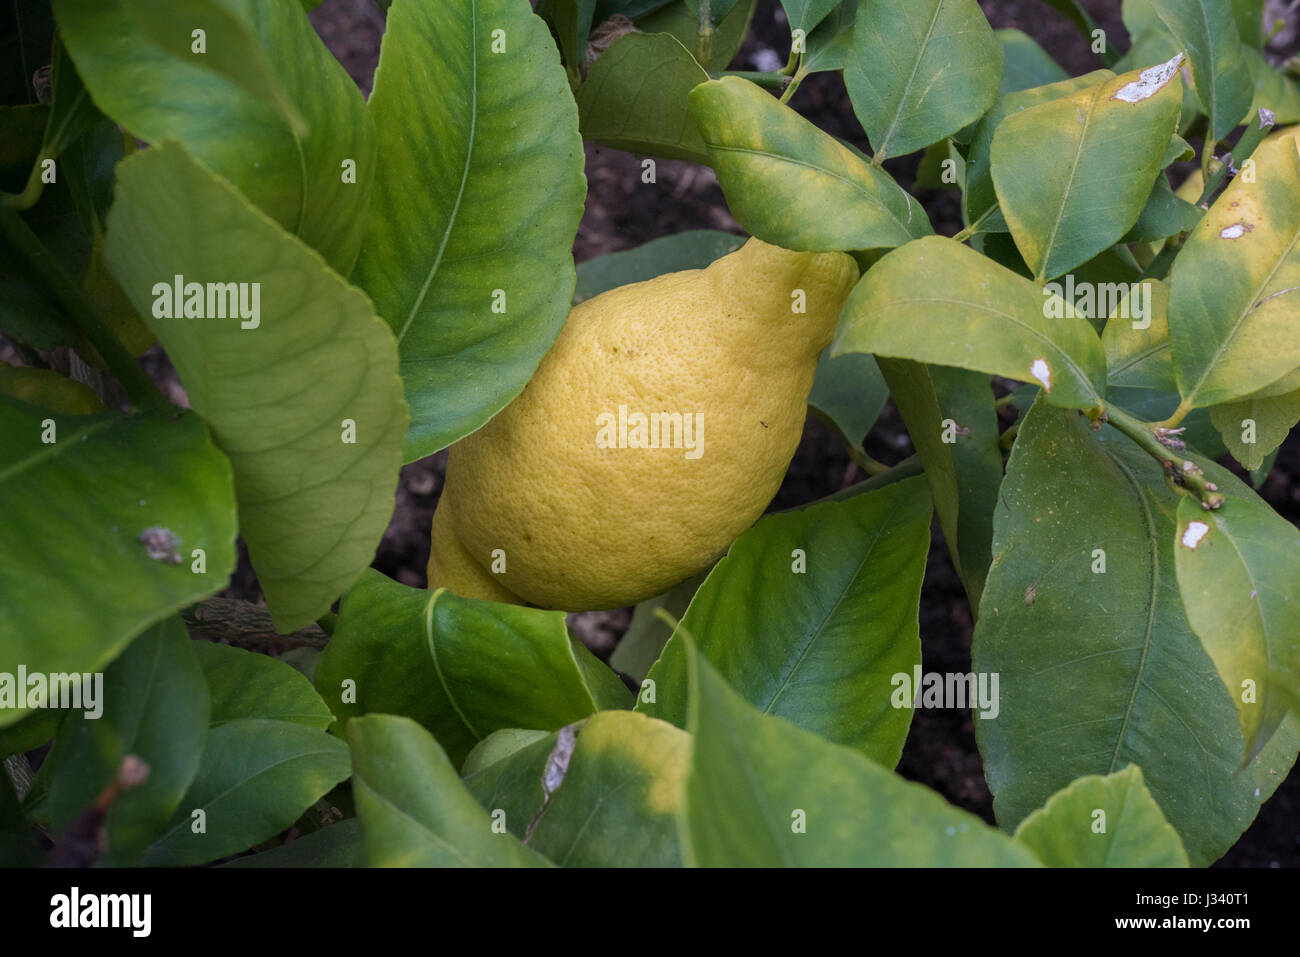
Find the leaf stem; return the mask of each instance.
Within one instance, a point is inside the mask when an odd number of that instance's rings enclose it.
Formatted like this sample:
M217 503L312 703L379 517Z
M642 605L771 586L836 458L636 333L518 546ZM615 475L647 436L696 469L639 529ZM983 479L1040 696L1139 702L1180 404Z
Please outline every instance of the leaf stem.
M132 405L139 408L158 409L171 407L158 389L121 344L101 323L96 308L87 297L80 284L66 273L14 208L0 205L0 235L18 258L49 290L64 309L74 326L96 350L125 389Z
M1172 486L1198 499L1203 509L1209 510L1221 507L1225 500L1215 484L1207 479L1203 470L1190 459L1176 454L1186 446L1178 436L1181 430L1174 429L1163 423L1145 423L1113 406L1108 406L1102 418L1130 439L1159 462Z
M1178 427L1185 418L1195 408L1186 400L1181 400L1179 405L1173 414L1163 421L1154 424L1155 426L1166 429L1172 429Z
M711 0L699 0L699 22L696 46L696 58L699 63L707 67L712 52L713 26L711 11Z
M807 75L806 71L801 67L790 80L780 98L780 102L784 104L789 101Z
M1271 111L1261 108L1258 112L1258 124L1249 123L1232 150L1223 157L1219 167L1212 175L1207 173L1208 166L1203 155L1204 188L1196 204L1204 209L1209 199L1218 189L1230 172L1234 174L1237 170L1251 155L1275 125L1275 116Z

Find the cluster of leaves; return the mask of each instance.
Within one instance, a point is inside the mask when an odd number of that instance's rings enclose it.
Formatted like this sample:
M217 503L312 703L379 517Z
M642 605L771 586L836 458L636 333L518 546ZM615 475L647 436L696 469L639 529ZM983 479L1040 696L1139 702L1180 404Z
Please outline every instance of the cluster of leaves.
M6 12L0 174L0 329L28 363L0 373L2 674L104 672L103 715L7 706L0 714L0 844L7 858L36 858L33 827L71 847L83 831L105 863L200 864L259 849L231 864L777 865L782 864L1182 865L1211 863L1234 843L1300 750L1300 534L1215 460L1227 452L1258 469L1300 417L1300 150L1265 127L1300 121L1300 86L1266 59L1261 0L1125 0L1133 47L1122 57L1100 44L1105 69L1072 79L1023 33L992 30L974 0L783 0L793 47L785 70L728 75L756 0L541 0L536 16L527 0L394 0L369 103L319 42L298 0L28 0ZM583 137L645 155L708 163L744 228L787 249L852 251L864 268L809 401L857 453L889 393L905 419L919 456L823 502L760 520L709 573L639 607L612 664L641 687L637 696L569 634L563 614L411 589L366 569L390 513L399 467L472 433L522 390L577 297L718 257L738 238L693 232L574 267L569 251L583 207ZM1002 832L893 774L913 713L890 700L894 676L920 672L917 612L933 509L978 616L973 667L1002 679L999 715L975 721ZM189 640L178 612L223 588L234 565L241 534L279 632L323 622L333 631L324 652L275 657ZM262 325L159 315L153 288L174 278L261 283ZM836 141L786 105L807 75L840 71L873 155ZM883 163L920 151L936 186L959 189L966 230L944 239ZM1052 290L1063 278L1149 291L1150 324L1138 329L1126 311L1089 320ZM168 405L133 360L156 340L176 367L191 409ZM1005 467L991 375L1029 383L1011 399L1023 411ZM73 349L86 382L120 381L132 411L43 366L57 349ZM1166 171L1201 139L1203 180L1174 192ZM1092 22L1072 0L1057 2L1095 44ZM23 754L50 740L53 746L35 776ZM1254 443L1239 442L1241 418L1258 423ZM1229 159L1214 152L1244 122Z

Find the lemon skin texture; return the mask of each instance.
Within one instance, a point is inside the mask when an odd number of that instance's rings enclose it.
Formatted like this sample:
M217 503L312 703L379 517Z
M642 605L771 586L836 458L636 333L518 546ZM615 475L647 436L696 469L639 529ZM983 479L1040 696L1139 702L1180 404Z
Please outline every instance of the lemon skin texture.
M778 489L800 438L818 356L833 336L841 306L859 276L855 260L843 253L796 253L754 239L704 269L677 272L611 290L574 307L565 326L523 392L484 427L451 447L444 490L435 517L429 582L471 597L501 599L504 593L539 607L577 611L627 606L657 594L710 566L762 513ZM621 433L634 446L636 414L676 413L699 429L660 428L659 448L617 447ZM628 429L617 427L621 406Z

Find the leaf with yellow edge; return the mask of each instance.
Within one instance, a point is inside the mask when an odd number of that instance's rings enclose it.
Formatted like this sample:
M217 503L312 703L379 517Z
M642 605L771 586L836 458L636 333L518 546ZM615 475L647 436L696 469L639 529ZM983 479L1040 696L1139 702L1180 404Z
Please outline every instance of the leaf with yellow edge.
M890 252L869 270L847 300L831 356L852 352L865 352L975 370L1041 385L1050 403L1069 408L1093 409L1099 405L1105 380L1105 358L1099 337L1086 319L1049 318L1050 313L1062 313L1066 305L1043 288L969 248L944 237L927 237ZM942 276L942 283L918 283L918 276Z
M1170 321L1173 361L1180 394L1188 407L1217 405L1257 392L1300 366L1300 199L1300 149L1294 136L1266 140L1254 153L1255 175L1251 183L1242 175L1232 181L1187 240L1174 265L1171 276Z
M1177 127L1182 99L1178 71L1183 59L1180 53L1166 63L1115 77L1069 96L1035 106L1010 115L996 128L991 151L992 174L998 200L1019 251L1039 282L1062 275L1117 243L1136 222L1145 205Z

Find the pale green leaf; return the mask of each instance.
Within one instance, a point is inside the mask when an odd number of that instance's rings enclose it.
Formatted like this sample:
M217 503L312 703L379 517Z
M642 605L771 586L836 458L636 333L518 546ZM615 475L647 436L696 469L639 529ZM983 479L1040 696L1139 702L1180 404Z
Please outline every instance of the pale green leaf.
M843 77L853 106L874 151L876 166L887 157L909 154L955 132L981 116L992 106L1002 80L1003 48L975 0L909 0L905 3L860 2Z
M746 229L764 241L799 251L861 250L896 246L933 232L923 209L893 179L752 83L732 76L697 86L690 95L692 113L699 125L731 212Z
M1032 850L1045 865L1057 867L1187 867L1190 863L1177 832L1168 822L1145 785L1140 768L1134 764L1112 774L1083 776L1052 796L1045 805L1026 818L1015 831L1015 840Z
M117 198L109 218L106 258L121 286L167 350L195 410L203 416L234 467L241 531L277 628L287 633L316 620L369 563L392 512L406 420L393 337L364 295L348 285L314 253L251 207L227 184L205 170L173 143L141 152L120 164ZM260 298L259 317L158 317L179 277L186 282L246 283L245 291ZM232 314L209 286L201 310Z
M1089 409L1098 405L1105 378L1105 359L1098 336L1088 323L1049 317L1050 307L1064 305L1047 291L965 246L942 237L928 237L888 253L869 270L847 300L831 355L865 352L981 371L1042 385L1053 405ZM917 276L944 276L942 284L918 284Z
M397 0L389 13L374 92L369 102L379 148L377 177L368 232L355 277L397 337L411 422L403 453L406 462L431 454L479 428L521 391L567 318L574 282L571 246L584 205L583 155L576 108L552 37L524 0ZM505 52L494 50L497 31Z

